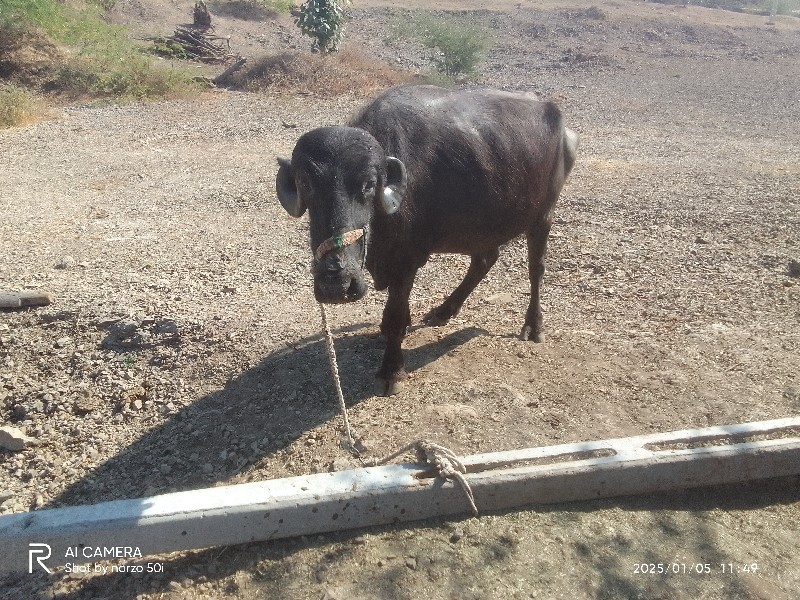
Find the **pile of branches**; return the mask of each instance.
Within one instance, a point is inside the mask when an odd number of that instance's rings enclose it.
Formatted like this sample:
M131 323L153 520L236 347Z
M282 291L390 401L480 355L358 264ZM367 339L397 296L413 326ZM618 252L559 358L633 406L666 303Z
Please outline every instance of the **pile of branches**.
M193 23L189 25L179 25L172 36L168 38L153 38L158 54L174 58L192 59L209 63L225 63L236 56L231 52L229 38L214 35L211 23L211 16L204 1L200 0L195 5L193 12Z

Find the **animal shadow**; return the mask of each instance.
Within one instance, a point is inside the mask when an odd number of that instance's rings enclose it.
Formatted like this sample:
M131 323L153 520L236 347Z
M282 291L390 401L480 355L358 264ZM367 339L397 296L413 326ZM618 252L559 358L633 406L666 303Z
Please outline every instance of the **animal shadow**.
M134 498L211 486L230 477L262 458L282 450L309 430L340 416L323 337L318 335L302 339L265 357L261 363L229 381L224 387L199 398L73 484L51 502L50 506L77 505L124 498ZM380 364L384 345L379 335L363 332L363 327L337 330L335 343L341 380L348 404L355 405L373 396L375 372ZM446 335L441 339L407 351L408 365L415 371L485 332L477 328L468 328Z

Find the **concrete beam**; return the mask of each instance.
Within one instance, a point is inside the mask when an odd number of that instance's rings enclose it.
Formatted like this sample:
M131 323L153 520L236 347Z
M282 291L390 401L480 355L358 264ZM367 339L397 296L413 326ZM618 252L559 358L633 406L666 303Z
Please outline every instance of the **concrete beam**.
M29 544L47 544L50 555L41 562L49 567L65 564L97 562L130 550L137 557L176 551L269 540L468 513L469 507L462 488L414 464L399 464L173 493L152 497L0 516L0 571L40 569L35 559L48 553L44 546L35 546L32 560ZM779 420L468 456L462 459L479 510L488 511L522 506L627 495L656 493L670 490L800 474L800 417Z

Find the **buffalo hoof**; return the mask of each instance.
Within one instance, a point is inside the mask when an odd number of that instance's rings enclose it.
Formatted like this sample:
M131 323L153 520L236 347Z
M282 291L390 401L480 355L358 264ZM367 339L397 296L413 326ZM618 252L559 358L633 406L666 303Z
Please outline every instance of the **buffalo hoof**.
M407 375L404 371L399 375L394 376L387 379L379 376L376 377L375 390L375 394L378 396L391 396L396 395L402 392L405 386L405 380L407 379Z
M434 327L446 325L453 315L450 311L443 306L439 306L431 310L423 317L423 321L426 325Z
M532 326L526 324L522 329L520 336L521 340L526 341L532 341L536 343L540 343L544 342L544 337L543 333L539 332L534 332Z

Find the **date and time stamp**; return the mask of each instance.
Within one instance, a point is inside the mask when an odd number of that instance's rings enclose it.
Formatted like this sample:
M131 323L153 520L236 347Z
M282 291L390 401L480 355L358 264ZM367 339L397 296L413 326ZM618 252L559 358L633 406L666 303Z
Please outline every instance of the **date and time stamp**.
M755 562L747 563L737 563L733 562L723 563L684 562L652 563L639 562L633 564L632 571L634 575L653 576L670 576L693 575L697 576L714 575L759 575L759 564Z

